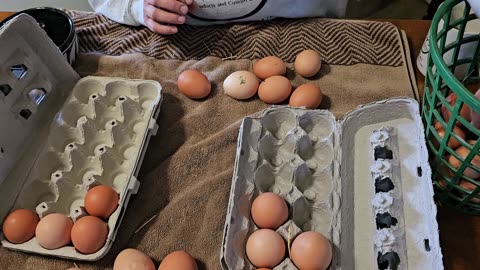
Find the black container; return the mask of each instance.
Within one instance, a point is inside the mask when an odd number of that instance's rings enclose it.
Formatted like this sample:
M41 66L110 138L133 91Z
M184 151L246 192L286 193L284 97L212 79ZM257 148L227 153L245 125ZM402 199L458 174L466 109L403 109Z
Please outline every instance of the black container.
M40 8L34 8L20 11L6 18L4 21L0 22L0 28L7 22L20 14L26 14L31 16L38 22L39 26L43 29L56 45L65 57L67 61L71 64L74 62L78 53L78 42L74 24L72 19L64 12L55 8L45 7Z

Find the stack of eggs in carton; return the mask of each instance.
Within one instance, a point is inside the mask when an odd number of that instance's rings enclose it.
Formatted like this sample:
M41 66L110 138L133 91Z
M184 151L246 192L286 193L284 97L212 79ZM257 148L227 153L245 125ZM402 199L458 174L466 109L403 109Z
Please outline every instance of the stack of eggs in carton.
M3 224L3 232L6 239L11 244L43 250L53 250L62 248L72 243L74 248L73 254L94 254L106 245L108 234L115 226L120 214L119 204L125 201L130 178L134 170L149 127L152 114L160 98L158 83L147 81L131 81L123 79L94 77L88 77L79 81L50 126L47 142L33 166L22 192L15 203L14 210L8 215Z
M294 265L301 266L305 269L327 269L332 260L332 246L328 240L338 240L337 231L331 228L335 215L333 214L339 206L333 195L333 167L334 157L333 144L334 136L333 131L335 124L329 112L319 111L296 110L286 108L272 110L259 120L253 119L247 126L245 122L243 128L249 134L242 139L247 141L249 145L248 149L242 149L241 155L248 161L237 163L237 169L245 179L240 179L232 185L245 185L236 189L232 187L232 200L237 202L237 207L251 220L239 219L233 223L244 224L247 231L237 228L232 228L232 232L238 229L240 234L247 237L246 245L237 237L228 237L224 239L226 246L234 246L234 252L240 257L227 256L228 269L254 269L251 267L264 267L270 269L293 269ZM252 197L252 207L246 200Z

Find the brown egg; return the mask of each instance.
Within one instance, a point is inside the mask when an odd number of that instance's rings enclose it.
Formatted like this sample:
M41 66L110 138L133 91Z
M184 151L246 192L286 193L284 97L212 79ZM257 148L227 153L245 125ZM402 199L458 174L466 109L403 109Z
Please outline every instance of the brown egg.
M268 56L259 60L254 64L253 71L257 77L263 80L276 75L284 75L286 72L286 65L283 60L278 57L274 56Z
M322 100L323 96L321 91L319 87L315 85L311 84L304 84L298 87L297 87L290 97L289 106L294 107L305 107L308 109L314 109L318 108Z
M140 270L157 270L151 258L144 253L138 250L129 248L122 251L118 254L114 262L113 270L133 270L131 269Z
M272 269L266 268L256 268L256 270L270 270Z
M253 220L259 228L266 229L270 229L275 230L287 221L288 217L288 208L287 204L283 198L276 194L271 192L267 192L259 195L255 199L252 204L251 213Z
M321 64L322 62L320 56L316 51L312 50L305 50L303 51L297 55L294 64L295 72L301 76L304 77L308 78L313 76L317 74L321 68Z
M459 185L463 188L469 192L473 192L477 187L476 185L471 183L467 181L461 181ZM470 201L476 203L480 203L480 199L475 197L470 200Z
M42 218L39 222L36 228L36 238L39 244L43 247L47 249L56 249L65 246L70 243L71 239L71 231L73 224L72 220L63 214L57 213L52 213Z
M194 258L186 252L184 251L174 251L166 256L162 261L158 269L159 270L198 270L197 264Z
M70 269L66 269L69 270L81 270L81 268L68 268Z
M177 82L178 87L179 91L189 98L194 99L199 99L207 97L211 91L211 84L206 76L202 73L196 70L184 70L179 76Z
M91 254L96 252L104 246L106 242L108 232L108 228L106 223L97 217L91 216L86 216L81 218L75 222L72 228L71 235L72 242L75 248L80 252L84 254Z
M246 245L246 254L248 258L253 265L258 268L273 268L282 262L285 256L286 248L285 242L281 236L276 232L272 230L268 229L261 229L252 233L248 239Z
M471 120L471 108L465 104L464 103L462 107L460 110L460 116L461 116L465 119L470 122ZM446 123L447 122L449 121L451 116L451 113L444 104L441 108L442 115ZM452 108L456 105L457 98L456 94L452 93L446 97L446 101L449 103ZM464 126L458 121L456 121L455 125L460 126Z
M257 92L259 84L257 77L252 73L248 71L236 71L228 76L223 82L223 86L225 93L233 98L240 100L247 99L253 97Z
M35 229L39 221L38 215L34 212L30 210L26 209L17 209L12 212L8 215L4 221L3 226L3 233L6 239L10 242L14 244L20 244L28 241L35 236Z
M95 216L103 219L107 219L116 209L118 205L119 197L118 193L112 188L108 186L104 185L100 185L94 187L88 191L85 197L84 202L85 208L89 215Z
M326 270L330 264L332 260L332 247L328 239L321 234L316 232L309 231L302 233L295 238L292 244L291 249L290 257L299 270L309 269L322 270Z
M480 173L468 167L464 170L463 174L468 177L475 179L480 177ZM458 169L463 161L458 160L454 155L450 155L448 162L456 169ZM470 150L463 146L459 146L461 147L457 148L456 152L463 160L470 152ZM477 155L472 159L471 164L476 166L480 168L480 157L477 152Z
M273 76L268 78L260 84L258 92L259 98L263 101L268 104L277 104L282 102L288 98L291 92L292 88L290 81L286 78L282 76Z
M455 138L451 135L448 142L448 147L449 147L454 150L458 148L461 144L460 141ZM453 130L456 135L464 140L465 140L466 136L465 132L460 128L456 126L454 126ZM438 128L436 130L440 138L443 139L445 135L445 129L443 128ZM436 139L435 137L433 141L435 145L438 149L438 145L439 145Z

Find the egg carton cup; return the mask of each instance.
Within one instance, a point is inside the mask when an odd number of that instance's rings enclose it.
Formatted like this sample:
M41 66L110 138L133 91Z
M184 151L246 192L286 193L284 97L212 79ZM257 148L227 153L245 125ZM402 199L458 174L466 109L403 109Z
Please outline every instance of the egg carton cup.
M273 192L284 198L289 205L289 220L276 230L288 245L303 231L318 231L329 239L333 249L333 259L329 269L443 269L441 250L439 244L438 229L428 157L418 103L410 98L393 98L358 107L338 122L330 111L274 106L263 111L258 118L245 118L240 126L235 166L227 212L220 258L222 269L255 269L246 256L245 247L249 235L258 228L251 218L250 210L253 201L260 193ZM285 259L273 269L297 269L286 253Z
M110 185L119 195L119 206L107 220L108 234L106 244L94 254L81 254L71 245L53 250L43 249L35 238L22 244L12 244L1 235L1 244L10 249L77 260L95 261L104 256L112 245L131 196L138 192L139 182L136 177L150 138L159 129L156 121L161 101L161 85L153 81L91 76L80 79L46 35L28 15L20 15L0 30L0 46L8 49L0 52L2 62L21 64L27 68L26 76L19 78L8 69L1 70L0 84L12 86L9 93L0 93L0 125L11 131L0 133L0 145L3 153L0 164L0 199L0 218L2 222L10 210L24 208L33 210L42 218L51 213L63 213L75 221L88 214L85 209L84 200L87 191L98 185ZM7 45L22 42L17 48ZM39 44L35 50L30 46ZM30 113L21 115L26 109Z

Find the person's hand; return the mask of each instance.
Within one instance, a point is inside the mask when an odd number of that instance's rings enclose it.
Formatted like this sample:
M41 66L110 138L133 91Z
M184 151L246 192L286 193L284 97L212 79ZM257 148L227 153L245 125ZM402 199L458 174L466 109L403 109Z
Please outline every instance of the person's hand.
M146 26L151 30L156 33L168 35L177 33L178 29L175 25L184 24L186 20L185 16L189 10L188 6L192 4L193 0L144 0L144 18Z

